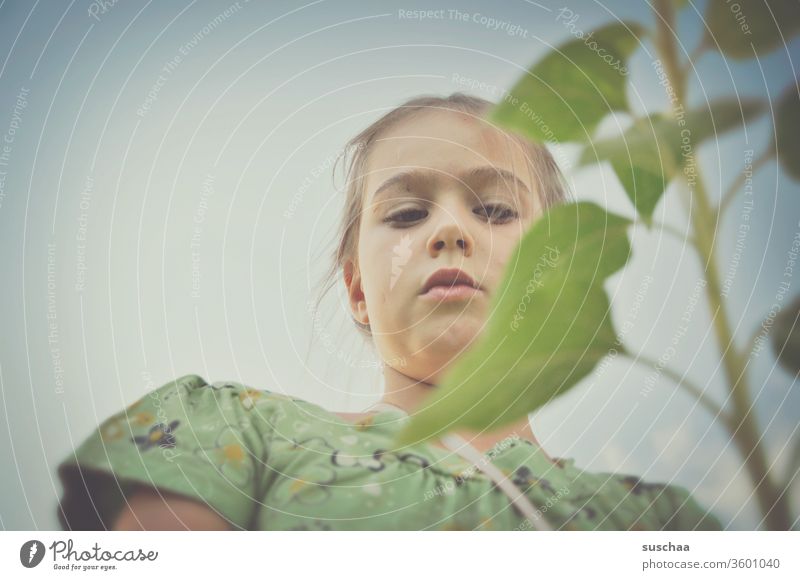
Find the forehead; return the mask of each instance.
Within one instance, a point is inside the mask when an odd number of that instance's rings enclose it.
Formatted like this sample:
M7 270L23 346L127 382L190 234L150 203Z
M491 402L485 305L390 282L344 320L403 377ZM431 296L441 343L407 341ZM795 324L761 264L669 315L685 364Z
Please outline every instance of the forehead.
M469 168L489 165L512 172L533 191L525 155L520 143L472 114L453 111L426 111L403 120L381 134L369 153L366 165L365 188L365 197L370 200L377 187L387 179L400 172L412 169L424 169L442 172L446 175L455 175Z

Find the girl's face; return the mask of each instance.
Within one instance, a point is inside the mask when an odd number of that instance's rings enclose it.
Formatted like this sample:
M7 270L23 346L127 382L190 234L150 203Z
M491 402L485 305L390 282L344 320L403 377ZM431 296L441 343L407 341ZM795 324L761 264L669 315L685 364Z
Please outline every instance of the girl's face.
M525 232L541 212L535 178L529 174L527 163L519 144L471 115L448 111L433 111L403 121L383 134L369 153L356 260L347 262L344 269L351 309L359 321L370 324L373 338L383 361L405 375L435 384L444 372L481 333L490 313L491 298L501 282L508 257ZM458 268L472 278L480 289L443 301L422 291L429 277L440 268Z

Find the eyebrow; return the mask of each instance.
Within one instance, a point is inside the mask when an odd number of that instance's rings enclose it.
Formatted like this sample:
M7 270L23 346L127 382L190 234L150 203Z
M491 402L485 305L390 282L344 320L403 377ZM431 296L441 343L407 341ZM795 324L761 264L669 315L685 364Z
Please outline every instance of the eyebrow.
M512 184L514 191L530 194L528 187L513 173L505 169L489 166L479 166L455 174L455 178L472 188L485 186L491 183ZM393 189L401 187L407 190L420 190L440 182L442 177L440 172L429 170L412 170L400 172L386 179L377 189L371 198L373 203L381 196Z

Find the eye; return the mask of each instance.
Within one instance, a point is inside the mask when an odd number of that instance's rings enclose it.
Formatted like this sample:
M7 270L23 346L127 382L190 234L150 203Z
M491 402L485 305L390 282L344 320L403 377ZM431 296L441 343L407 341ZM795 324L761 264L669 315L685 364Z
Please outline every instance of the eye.
M494 223L506 223L518 217L518 213L510 207L498 204L487 204L479 207L472 211L476 214L484 216Z
M427 210L415 208L410 208L393 213L382 220L385 223L409 224L427 216Z

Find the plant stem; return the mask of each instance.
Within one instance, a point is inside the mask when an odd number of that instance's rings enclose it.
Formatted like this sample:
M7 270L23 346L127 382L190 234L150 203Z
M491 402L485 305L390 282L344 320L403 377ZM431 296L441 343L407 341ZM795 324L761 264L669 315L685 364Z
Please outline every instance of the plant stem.
M750 337L745 344L743 349L740 352L740 356L751 356L754 347L759 335L761 335L764 330L763 323L763 319L761 324L759 324L753 332Z
M691 194L690 220L694 231L693 244L699 255L708 282L705 288L717 340L720 346L723 369L729 386L733 409L733 415L725 424L730 431L734 442L742 456L768 530L790 530L792 521L788 499L775 483L769 470L763 445L754 414L746 372L747 364L734 348L733 335L721 296L721 286L714 254L714 238L716 234L718 213L712 209L697 163L696 155L692 152L688 158L695 170L693 191L691 175L684 175ZM672 0L654 0L658 23L656 43L668 79L674 88L679 103L685 102L685 79L681 74L674 41L674 17Z
M747 360L738 355L725 307L721 299L722 294L719 276L713 253L713 237L698 235L697 249L703 261L708 281L706 292L710 306L716 336L722 351L722 361L724 372L730 388L734 413L728 425L753 483L758 500L768 528L774 530L789 530L791 526L790 510L787 497L782 494L773 480L766 459L766 454L756 422L746 371ZM717 225L709 222L713 213L708 203L708 197L698 172L695 190L699 211L694 223L695 230L712 229Z
M657 23L655 42L656 48L661 58L666 75L678 99L682 104L685 91L685 78L678 59L674 43L675 30L674 19L674 8L671 0L654 0Z
M700 43L695 48L689 56L683 67L681 67L681 73L684 79L688 78L688 75L693 65L709 48L709 47L704 36Z
M719 221L729 205L735 197L739 190L746 181L747 177L742 171L726 191L723 196L715 213L718 222ZM760 167L775 156L775 149L771 148L766 151L755 161L751 165L751 172L750 179Z

